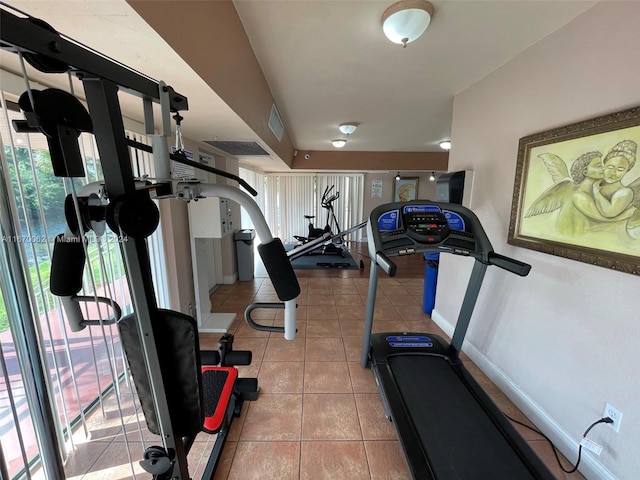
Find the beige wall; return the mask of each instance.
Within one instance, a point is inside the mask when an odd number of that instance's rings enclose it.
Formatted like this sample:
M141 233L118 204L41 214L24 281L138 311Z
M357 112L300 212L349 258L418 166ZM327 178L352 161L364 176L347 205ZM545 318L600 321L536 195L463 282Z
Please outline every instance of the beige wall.
M292 165L292 169L307 171L329 170L336 171L344 170L359 171L366 171L379 170L388 172L392 170L398 171L447 171L449 152L379 152L323 151L298 151Z
M624 413L619 434L605 425L594 428L588 436L605 447L599 458L584 450L581 469L591 479L636 479L640 470L640 414L640 383L636 369L640 359L640 277L508 245L507 240L519 137L635 106L640 105L640 2L602 2L462 93L454 100L450 170L475 170L472 207L482 221L496 251L533 265L529 277L521 278L490 267L469 329L467 351L532 419L560 446L563 453L574 462L580 436L591 423L601 418L606 401ZM446 289L438 288L435 316L447 329L455 321L471 265L461 257L442 256L439 271L439 285L447 285ZM629 181L640 176L640 164L625 179Z
M365 175L364 186L363 211L366 219L371 211L376 207L382 204L392 202L393 200L395 179L396 173L368 173ZM423 199L436 200L436 181L429 181L430 172L427 174L422 172L418 173L413 173L401 174L402 177L418 177L418 198ZM376 180L383 180L382 194L381 198L371 196L372 190L372 183ZM438 172L435 177L438 177Z
M294 149L286 131L279 142L268 126L268 119L274 101L263 73L254 53L233 3L229 1L175 1L128 0L128 2L145 20L193 69L213 90L287 165L291 165Z

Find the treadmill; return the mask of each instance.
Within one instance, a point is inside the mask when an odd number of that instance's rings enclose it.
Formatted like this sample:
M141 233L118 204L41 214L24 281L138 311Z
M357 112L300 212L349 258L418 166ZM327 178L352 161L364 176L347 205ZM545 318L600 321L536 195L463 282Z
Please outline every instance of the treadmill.
M530 265L495 253L476 215L462 205L418 200L381 205L372 211L367 226L367 236L371 267L361 361L362 367L370 366L381 394L386 415L395 425L412 477L419 480L518 480L555 478L462 364L459 355L487 267L494 265L520 276L529 274ZM396 256L421 254L425 252L438 252L470 257L475 260L451 343L436 335L425 333L395 332L372 334L379 269L394 277L397 268L391 259Z

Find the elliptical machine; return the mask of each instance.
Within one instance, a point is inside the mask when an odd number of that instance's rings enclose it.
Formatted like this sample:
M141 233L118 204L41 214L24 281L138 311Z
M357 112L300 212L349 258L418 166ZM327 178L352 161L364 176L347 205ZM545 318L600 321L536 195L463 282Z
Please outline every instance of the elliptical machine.
M337 190L334 193L335 185L325 187L321 200L321 204L322 208L327 209L326 223L324 228L318 228L314 226L312 221L316 216L307 215L303 216L308 220L308 234L306 237L302 236L293 236L296 240L301 241L303 245L327 234L333 238L317 248L306 254L313 255L323 255L328 254L344 256L342 236L335 236L332 232L332 224L334 225L337 233L341 231L333 206L333 202L339 198L340 194Z

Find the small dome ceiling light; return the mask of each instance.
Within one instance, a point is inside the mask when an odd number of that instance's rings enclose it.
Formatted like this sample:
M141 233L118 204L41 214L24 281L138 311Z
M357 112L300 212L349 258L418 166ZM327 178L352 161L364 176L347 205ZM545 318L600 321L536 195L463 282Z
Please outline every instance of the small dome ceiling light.
M429 178L430 181L434 181L436 180L435 173L436 172L432 172Z
M398 181L399 181L401 177L400 178L400 174L399 171L395 177L395 180Z
M347 141L346 139L336 139L331 141L332 145L336 148L342 148L346 145Z
M346 122L348 123L344 123L340 124L338 128L339 128L340 132L346 135L349 135L355 132L359 124L351 122Z
M383 31L389 40L406 48L407 44L414 41L424 33L429 25L434 11L432 4L425 0L401 0L387 8L383 13L382 18Z
M447 150L447 151L451 149L451 142L449 141L441 141L439 145L442 149Z

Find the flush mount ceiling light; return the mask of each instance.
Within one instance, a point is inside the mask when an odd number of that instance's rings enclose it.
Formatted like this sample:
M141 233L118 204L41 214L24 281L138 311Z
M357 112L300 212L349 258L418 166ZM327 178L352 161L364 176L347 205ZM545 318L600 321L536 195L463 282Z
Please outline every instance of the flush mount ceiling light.
M451 146L451 142L449 141L441 141L439 145L442 149L446 150L450 150Z
M346 135L349 135L355 132L359 124L355 123L347 122L349 123L344 123L339 125L339 128L340 132Z
M348 140L342 139L336 139L331 141L332 145L336 148L342 148L346 145L347 141Z
M425 0L401 0L389 7L383 12L382 19L383 31L389 40L406 48L407 44L413 42L425 32L430 23L433 13L433 8L432 4Z

